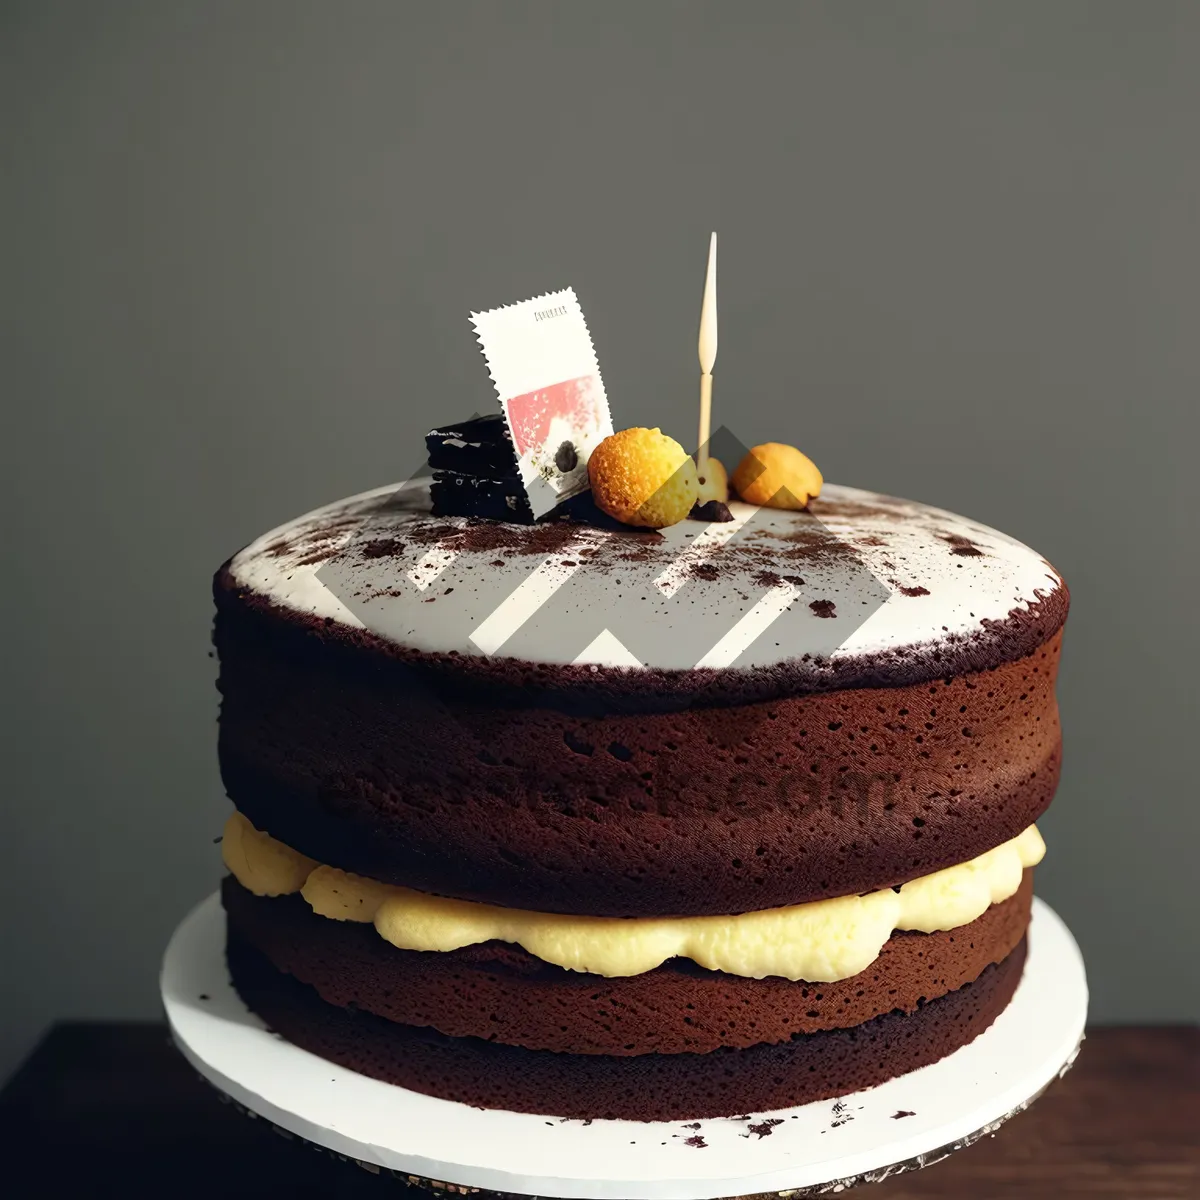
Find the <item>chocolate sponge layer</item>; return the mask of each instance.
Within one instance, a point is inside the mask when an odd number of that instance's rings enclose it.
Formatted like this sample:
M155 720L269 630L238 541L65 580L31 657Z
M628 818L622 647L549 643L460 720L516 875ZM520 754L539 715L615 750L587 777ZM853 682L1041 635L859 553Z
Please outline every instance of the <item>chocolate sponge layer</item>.
M594 692L583 710L559 693L533 689L496 692L477 679L459 687L451 670L417 668L372 649L307 632L220 591L216 639L221 661L220 765L228 795L253 824L319 861L387 882L508 907L612 916L726 914L878 889L972 858L1023 831L1053 798L1060 767L1061 736L1054 692L1061 634L1023 658L994 667L903 686L865 687L663 711L632 712Z
M787 1042L797 1035L853 1026L894 1010L909 1013L977 978L990 965L1004 960L1022 940L1029 921L1033 871L1026 870L1020 891L963 928L930 934L898 932L890 938L873 964L852 978L830 983L805 983L776 978L756 980L710 971L680 958L636 977L608 978L565 970L542 962L519 947L493 942L444 953L404 951L389 945L369 925L332 921L314 914L300 897L261 898L247 891L230 876L223 882L223 899L231 929L239 940L261 952L277 969L309 985L328 1004L362 1010L401 1024L428 1027L444 1034L561 1053L621 1056L688 1053Z
M576 1055L508 1046L475 1038L456 1038L325 1003L312 988L277 970L269 960L231 931L227 954L233 982L245 1001L271 1028L300 1047L363 1074L430 1095L483 1107L542 1113L561 1117L672 1120L766 1111L857 1091L936 1061L969 1042L985 1030L1008 1003L1020 979L1027 947L1024 941L1001 963L988 967L976 980L909 1013L891 1012L851 1028L796 1035L787 1042L744 1049L724 1048L706 1054Z

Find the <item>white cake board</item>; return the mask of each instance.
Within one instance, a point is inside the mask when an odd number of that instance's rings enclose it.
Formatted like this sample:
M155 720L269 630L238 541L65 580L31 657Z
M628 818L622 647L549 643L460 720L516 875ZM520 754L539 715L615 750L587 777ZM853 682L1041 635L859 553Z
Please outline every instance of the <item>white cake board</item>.
M692 1123L592 1122L474 1108L376 1081L316 1057L274 1036L243 1004L230 983L224 959L225 923L217 894L200 904L179 926L166 952L161 977L162 998L175 1042L199 1073L232 1100L286 1131L369 1166L396 1172L413 1180L545 1197L609 1200L700 1200L786 1191L826 1193L929 1164L987 1134L1025 1107L1073 1062L1083 1035L1088 996L1083 962L1072 936L1053 910L1035 898L1025 973L1009 1006L980 1038L937 1063L850 1097L759 1115L783 1119L766 1137L749 1132L746 1122L723 1117Z

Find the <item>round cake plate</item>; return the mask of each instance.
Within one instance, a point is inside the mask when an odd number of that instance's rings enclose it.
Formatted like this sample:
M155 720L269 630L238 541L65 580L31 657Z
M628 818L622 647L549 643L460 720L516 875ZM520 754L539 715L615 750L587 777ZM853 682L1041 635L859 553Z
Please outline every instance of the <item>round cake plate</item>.
M602 1200L700 1200L771 1193L824 1194L930 1164L988 1134L1027 1106L1071 1065L1082 1041L1087 1006L1087 983L1079 948L1059 916L1035 898L1025 973L1009 1006L979 1038L939 1062L865 1091L834 1100L745 1117L656 1123L604 1120L590 1122L475 1108L385 1084L326 1061L284 1041L246 1008L230 983L224 959L225 921L217 894L201 903L178 927L166 951L161 978L162 995L172 1034L181 1051L204 1078L238 1104L276 1126L369 1168L394 1172L409 1182L437 1189Z

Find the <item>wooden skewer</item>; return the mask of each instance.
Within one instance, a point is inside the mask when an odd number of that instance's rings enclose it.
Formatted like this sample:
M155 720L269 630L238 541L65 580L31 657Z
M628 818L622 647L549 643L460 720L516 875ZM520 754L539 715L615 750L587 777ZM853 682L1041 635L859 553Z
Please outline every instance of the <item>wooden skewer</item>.
M711 428L712 373L717 351L716 262L717 236L714 231L711 236L699 331L699 359L701 368L698 443L696 458L698 473L703 479L707 466L708 450Z

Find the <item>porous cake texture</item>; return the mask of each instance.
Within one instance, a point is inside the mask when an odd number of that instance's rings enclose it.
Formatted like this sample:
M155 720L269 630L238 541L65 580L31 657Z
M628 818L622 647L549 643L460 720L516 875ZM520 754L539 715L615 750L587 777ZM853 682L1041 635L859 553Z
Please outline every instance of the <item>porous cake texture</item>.
M1032 827L1054 796L1062 750L1054 688L1068 596L1060 576L1040 555L1005 535L936 508L831 485L801 513L731 505L733 522L689 522L652 534L572 518L529 526L431 514L424 487L385 488L321 509L256 540L215 576L222 778L239 815L227 841L225 888L233 979L250 1006L295 1043L378 1078L462 1102L566 1116L671 1119L762 1111L866 1087L944 1056L986 1029L1019 982L1040 838Z

